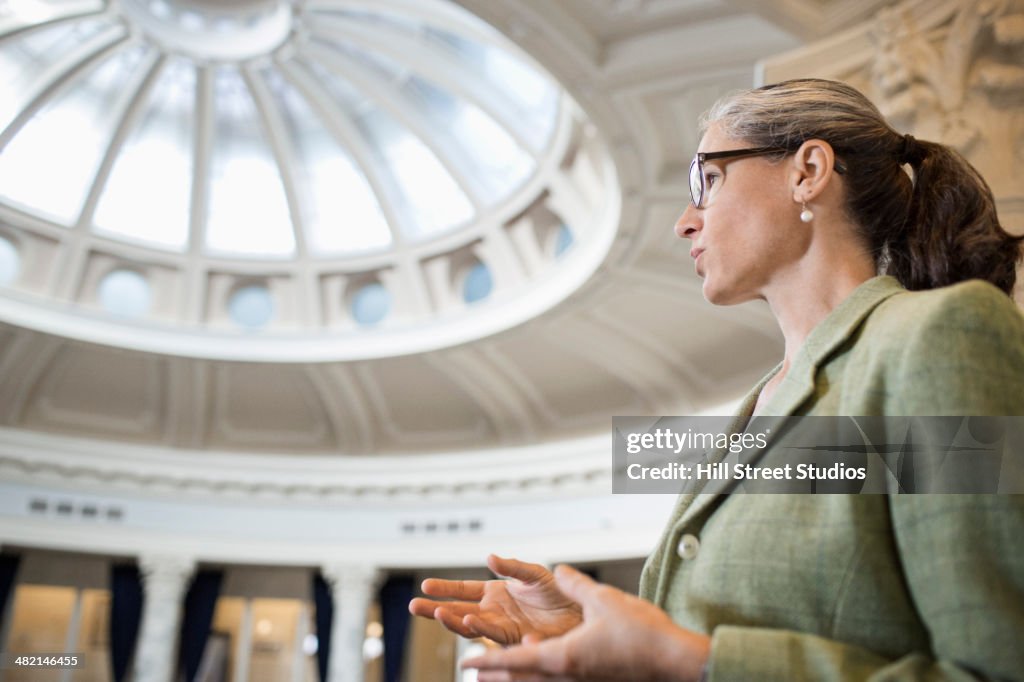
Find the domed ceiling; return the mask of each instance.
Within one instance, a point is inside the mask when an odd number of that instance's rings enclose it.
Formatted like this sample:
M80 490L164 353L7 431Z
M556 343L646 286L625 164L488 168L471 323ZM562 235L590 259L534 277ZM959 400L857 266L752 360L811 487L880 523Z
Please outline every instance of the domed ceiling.
M26 325L91 341L157 352L229 359L349 359L410 353L472 339L521 322L568 295L601 262L617 219L615 170L587 117L543 69L488 24L449 2L330 2L135 0L107 2L15 2L0 43L0 198L10 211L10 229L0 232L6 267L0 275L18 292L43 295L21 319ZM51 306L45 323L40 307L67 298L75 308ZM50 283L32 286L48 267Z
M751 85L755 60L795 47L804 38L870 13L872 3L805 1L782 5L714 0L567 0L556 3L419 0L217 0L8 0L0 16L0 419L10 434L57 434L195 450L359 455L487 449L603 432L612 414L679 413L713 408L737 397L782 351L777 331L764 308L716 309L704 303L686 249L670 228L687 201L685 170L697 143L695 119L722 92Z

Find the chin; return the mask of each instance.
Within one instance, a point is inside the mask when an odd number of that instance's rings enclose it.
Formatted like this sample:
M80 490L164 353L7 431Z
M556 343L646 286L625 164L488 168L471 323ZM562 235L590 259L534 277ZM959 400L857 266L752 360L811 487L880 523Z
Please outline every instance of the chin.
M709 278L705 276L702 289L703 294L706 300L713 305L724 306L737 305L754 299L756 297L735 290L728 287L716 286Z

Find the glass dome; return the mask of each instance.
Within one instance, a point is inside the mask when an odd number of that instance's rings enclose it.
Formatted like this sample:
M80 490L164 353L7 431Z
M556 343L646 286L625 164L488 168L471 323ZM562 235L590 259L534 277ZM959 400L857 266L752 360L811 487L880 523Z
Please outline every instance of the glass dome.
M452 278L430 274L431 267L456 272L467 259L478 261L488 277L486 298L489 306L504 300L500 290L526 286L544 270L533 265L514 273L506 261L528 262L535 248L513 233L525 218L536 242L550 241L552 229L571 221L578 241L590 216L576 207L608 188L609 163L594 148L596 132L555 79L498 31L448 0L312 0L301 4L280 0L8 0L0 27L0 225L55 241L78 262L79 286L96 286L113 272L130 270L152 288L152 304L116 318L119 324L162 324L256 337L253 333L347 331L371 333L452 317L445 308L462 309L460 292L412 292ZM257 324L237 322L235 295L253 277L274 282L275 314ZM365 281L380 282L375 297L388 300L387 315L355 313L346 292ZM108 294L52 284L40 294L90 305Z
M501 43L500 35L468 14L430 1L404 12L367 3L310 3L301 10L283 2L186 2L182 0L123 0L116 10L82 14L82 2L13 2L12 20L25 22L0 43L0 121L6 146L0 160L0 194L6 202L72 227L76 225L173 252L194 249L230 257L320 257L385 249L403 241L428 239L467 223L514 192L534 172L552 140L559 108L559 89L552 80ZM30 20L44 10L50 17L44 22ZM52 149L61 148L61 163L54 163Z

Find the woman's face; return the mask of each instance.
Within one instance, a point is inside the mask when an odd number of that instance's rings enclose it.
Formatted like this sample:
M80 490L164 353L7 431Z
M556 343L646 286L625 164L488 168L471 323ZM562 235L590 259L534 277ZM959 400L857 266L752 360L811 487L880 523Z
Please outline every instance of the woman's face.
M691 240L691 251L697 274L703 278L703 294L708 301L720 305L730 305L764 297L764 289L805 252L810 235L806 225L799 221L800 205L793 200L790 157L777 161L761 156L745 156L737 158L709 160L704 163L706 182L704 208L698 209L690 203L674 227L677 235ZM731 139L722 134L717 124L712 124L699 145L699 152L717 152L757 146L741 140Z

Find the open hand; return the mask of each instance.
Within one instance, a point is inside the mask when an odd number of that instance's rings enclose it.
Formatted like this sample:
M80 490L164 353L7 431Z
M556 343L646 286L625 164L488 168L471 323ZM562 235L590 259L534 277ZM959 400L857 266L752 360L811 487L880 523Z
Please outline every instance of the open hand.
M485 637L504 645L519 643L528 635L538 640L561 635L582 622L582 608L559 589L552 573L543 566L490 555L487 560L490 570L508 580L460 581L428 579L423 582L422 590L428 596L452 601L417 598L412 600L409 609L411 614L437 620L450 630L466 638Z
M672 622L665 612L650 603L609 586L597 583L585 575L566 566L559 566L555 573L557 588L569 598L583 605L583 623L562 636L542 640L531 635L524 638L523 645L493 650L462 662L463 668L479 668L478 682L506 682L512 680L549 681L613 681L630 682L675 680L696 681L709 655L710 641L708 637L686 630Z

